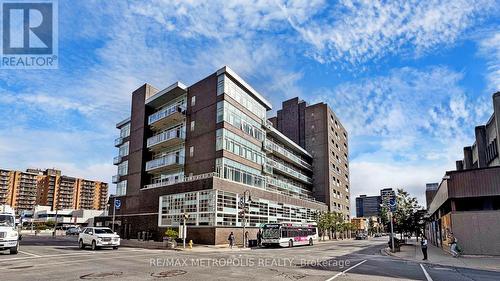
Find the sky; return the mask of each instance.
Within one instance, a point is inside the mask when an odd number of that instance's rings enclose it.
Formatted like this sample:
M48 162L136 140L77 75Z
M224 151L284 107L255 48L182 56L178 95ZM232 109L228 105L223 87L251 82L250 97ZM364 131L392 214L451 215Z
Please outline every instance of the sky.
M21 170L31 167L62 169L65 174L110 182L117 169L111 162L118 152L113 141L119 134L114 124L129 116L131 91L147 82L161 89L178 80L189 85L227 64L279 109L282 100L297 96L310 103L327 102L337 115L349 133L351 198L360 194L377 195L382 187L405 188L424 205L425 183L440 181L446 171L454 169L456 160L463 158L462 148L474 142L474 126L485 123L492 114L492 94L500 89L500 1L485 0L373 1L276 0L202 1L195 0L173 1L164 0L142 1L79 1L59 0L58 30L59 68L47 70L0 70L0 167Z

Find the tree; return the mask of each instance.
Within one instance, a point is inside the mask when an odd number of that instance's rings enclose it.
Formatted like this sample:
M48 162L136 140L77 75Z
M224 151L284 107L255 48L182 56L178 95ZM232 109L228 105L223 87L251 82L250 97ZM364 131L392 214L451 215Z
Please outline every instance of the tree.
M419 226L417 222L421 221L423 216L422 207L418 205L418 200L414 197L410 197L409 193L402 189L398 189L396 197L396 209L393 215L395 221L394 224L395 231L399 232L401 235L401 239L404 236L419 232Z

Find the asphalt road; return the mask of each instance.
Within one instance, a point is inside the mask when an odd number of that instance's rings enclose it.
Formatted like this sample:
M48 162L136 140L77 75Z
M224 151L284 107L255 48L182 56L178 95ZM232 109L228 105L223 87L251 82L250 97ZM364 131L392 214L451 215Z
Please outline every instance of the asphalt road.
M221 252L185 252L127 248L123 247L118 250L104 249L96 251L78 249L75 238L59 238L55 240L48 237L26 237L21 243L21 252L17 255L10 255L6 252L0 253L0 280L7 280L223 280L319 280L323 281L342 280L367 280L371 281L400 280L448 281L475 280L479 281L500 280L500 272L438 266L400 260L392 257L381 255L380 250L385 247L386 237L359 241L348 240L322 243L312 246L285 248L258 249L247 251Z

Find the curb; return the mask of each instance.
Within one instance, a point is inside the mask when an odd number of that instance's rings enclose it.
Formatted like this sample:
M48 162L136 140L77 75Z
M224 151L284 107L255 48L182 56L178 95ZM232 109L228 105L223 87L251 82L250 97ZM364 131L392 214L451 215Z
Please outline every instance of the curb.
M412 259L402 258L404 257L399 257L386 248L384 248L380 250L382 255L387 256L389 256L400 259L400 260L411 261L418 263L422 263L431 265L435 265L449 267L467 268L468 269L482 270L489 271L500 272L500 269L488 268L483 268L470 266L464 265L452 265L427 261L420 261Z

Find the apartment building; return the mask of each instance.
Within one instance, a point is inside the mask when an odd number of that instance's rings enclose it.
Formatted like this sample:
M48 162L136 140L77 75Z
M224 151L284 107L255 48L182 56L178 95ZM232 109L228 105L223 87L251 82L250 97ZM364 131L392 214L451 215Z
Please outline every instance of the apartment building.
M463 170L496 166L500 166L500 158L499 154L500 148L500 91L492 95L493 107L493 113L486 123L486 124L475 127L475 142L470 146L464 147L464 159L456 161L456 170Z
M12 206L18 214L25 213L31 213L36 205L49 206L52 210L73 209L89 209L104 210L107 203L108 191L108 184L103 182L81 179L62 175L60 170L50 169L43 170L37 169L27 169L26 172L5 170L0 170L0 204L7 204Z
M293 98L282 103L282 109L277 111L277 116L270 119L274 126L281 132L291 140L296 143L309 152L314 160L312 163L312 171L314 183L313 195L316 199L326 203L331 211L341 212L346 220L350 218L350 201L348 147L348 136L347 132L331 108L326 103L318 103L313 105L309 105L304 101L302 101L297 98Z
M328 158L314 158L325 152L311 151L283 133L267 119L267 111L271 110L271 104L259 93L227 66L190 86L177 82L161 91L146 83L132 93L131 116L116 125L121 135L114 142L119 151L113 162L117 165L117 172L112 181L117 184L117 194L110 201L117 199L121 201L121 207L116 210L116 228L124 238L135 237L139 231L148 231L154 239L160 240L165 229L169 227L177 227L187 215L188 237L196 243L217 244L227 243L227 235L233 230L238 241L242 242L243 210L245 210L246 225L251 237L255 237L258 226L264 223L281 222L311 222L315 212L329 210L330 203L323 188L325 180L314 172L331 165L323 162ZM317 118L329 118L327 107L322 104L311 108L318 108ZM99 223L110 224L110 217L102 219ZM348 197L343 197L345 206L349 206ZM347 163L347 152L342 161ZM347 144L347 134L339 134L344 136ZM320 116L320 107L324 114Z

